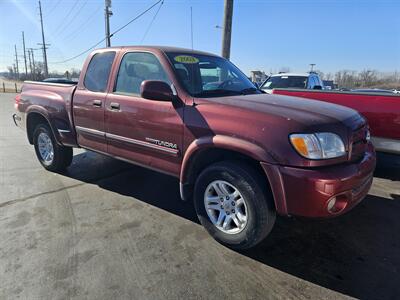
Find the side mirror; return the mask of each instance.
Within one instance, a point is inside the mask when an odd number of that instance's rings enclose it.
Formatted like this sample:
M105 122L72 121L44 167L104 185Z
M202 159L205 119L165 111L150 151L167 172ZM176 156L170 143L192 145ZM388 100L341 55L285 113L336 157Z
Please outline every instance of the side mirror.
M147 99L151 100L166 101L172 101L173 97L174 97L173 92L171 88L167 83L163 81L151 80L146 80L141 83L140 91L141 97Z
M315 90L322 90L322 86L320 85L316 85L312 88Z

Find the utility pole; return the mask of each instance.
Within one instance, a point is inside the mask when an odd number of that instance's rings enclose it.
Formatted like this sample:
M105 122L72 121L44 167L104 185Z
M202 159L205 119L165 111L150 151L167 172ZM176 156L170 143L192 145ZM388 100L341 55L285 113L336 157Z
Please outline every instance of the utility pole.
M233 0L225 0L224 9L224 20L223 24L222 43L222 57L227 58L225 59L230 59L231 37L232 27L233 5Z
M33 78L31 79L35 80L36 78L36 73L35 75L36 69L35 71L36 66L35 68L34 52L33 50L35 49L32 48L28 48L28 52L29 50L32 56L32 76Z
M314 67L316 64L315 63L311 63L310 65L311 69L310 72L313 72L314 68Z
M18 61L17 48L15 44L15 60L16 64L15 62L16 70L16 79L19 79L19 70Z
M111 42L110 37L111 39L110 32L110 26L109 17L113 15L112 11L110 10L111 6L111 0L105 0L105 27L106 43L106 47L110 47L111 46Z
M41 1L39 0L38 0L39 4L39 9L41 26L42 36L42 45L43 53L44 71L44 75L47 79L48 75L48 70L47 59L46 46L44 32L43 25L43 21L41 5Z
M24 31L22 31L23 48L24 55L25 71L26 78L28 75L28 71L27 64L26 53L25 42L24 35Z
M35 49L31 49L32 60L33 70L33 78L35 81L36 77L36 69L34 56L34 52L33 50Z
M31 76L30 75L31 79L33 79L32 66L31 58L30 51L28 48L28 54L29 64Z

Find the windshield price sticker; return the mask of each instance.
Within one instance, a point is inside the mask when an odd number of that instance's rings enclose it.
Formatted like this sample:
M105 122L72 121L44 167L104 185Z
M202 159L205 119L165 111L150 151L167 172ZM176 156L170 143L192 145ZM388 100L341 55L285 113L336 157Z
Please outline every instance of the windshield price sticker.
M179 56L174 57L174 60L181 63L190 64L194 64L199 62L199 61L196 57L183 55L179 55Z

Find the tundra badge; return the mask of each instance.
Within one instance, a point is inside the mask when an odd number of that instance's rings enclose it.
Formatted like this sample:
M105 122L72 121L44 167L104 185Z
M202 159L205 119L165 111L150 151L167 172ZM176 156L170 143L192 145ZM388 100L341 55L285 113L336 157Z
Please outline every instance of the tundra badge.
M177 150L178 148L177 144L176 144L169 142L159 140L151 138L146 137L146 141L147 141L156 145L163 146L168 148L175 149Z

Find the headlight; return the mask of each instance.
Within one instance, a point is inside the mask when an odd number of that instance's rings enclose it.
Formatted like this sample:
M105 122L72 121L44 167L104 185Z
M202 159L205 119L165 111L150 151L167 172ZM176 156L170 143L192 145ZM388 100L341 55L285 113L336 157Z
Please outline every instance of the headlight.
M331 133L326 132L327 133L301 134L292 134L289 136L291 142L293 146L300 155L307 158L312 159L325 159L334 158L342 156L346 154L344 144L341 138L337 134Z

